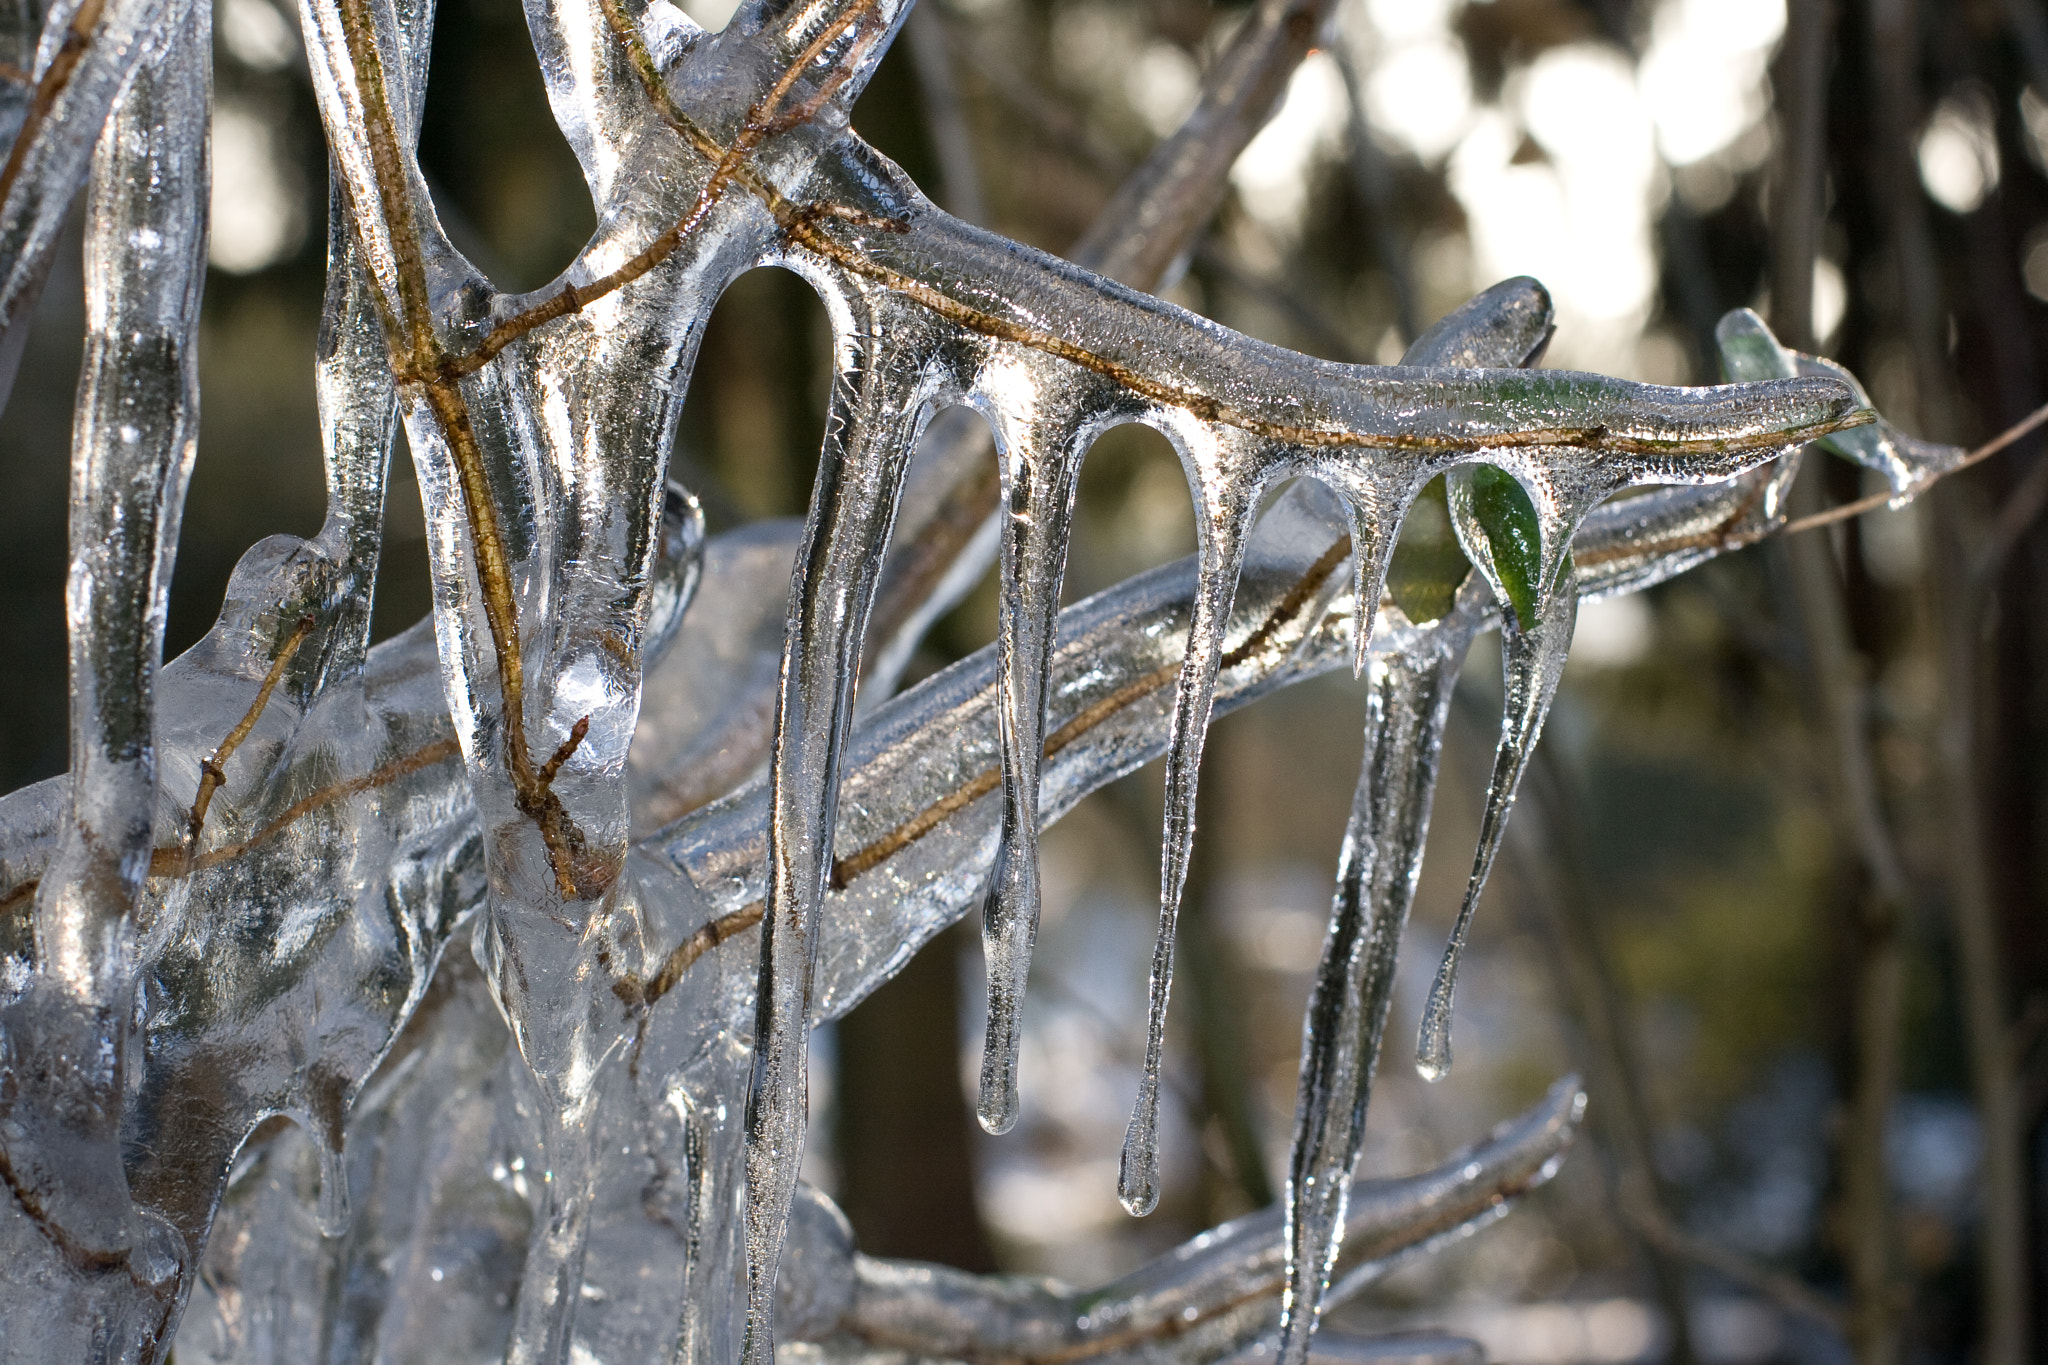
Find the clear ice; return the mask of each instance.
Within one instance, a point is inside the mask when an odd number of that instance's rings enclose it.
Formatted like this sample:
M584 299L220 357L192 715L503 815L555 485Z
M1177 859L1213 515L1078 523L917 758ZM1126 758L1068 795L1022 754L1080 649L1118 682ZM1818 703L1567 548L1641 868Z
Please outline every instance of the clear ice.
M949 218L848 128L848 112L907 13L900 0L752 1L711 34L661 0L528 0L526 13L551 104L597 202L599 231L560 280L527 296L503 295L446 239L413 157L434 21L430 0L302 0L300 22L334 167L326 308L315 364L330 510L315 538L271 537L243 556L213 630L181 659L161 664L165 599L199 404L194 348L204 261L210 10L181 0L65 0L7 39L32 84L0 91L0 390L10 379L70 201L86 189L87 345L72 436L71 772L0 801L0 1360L257 1361L320 1344L322 1361L770 1362L777 1330L834 1358L1075 1353L1200 1363L1263 1343L1301 1360L1318 1313L1405 1251L1491 1220L1555 1167L1584 1107L1574 1082L1445 1167L1398 1181L1352 1183L1393 964L1426 830L1445 700L1474 632L1502 627L1508 702L1469 898L1425 1024L1425 1060L1446 1066L1456 954L1553 689L1580 596L1632 590L1775 530L1795 450L1810 441L1881 470L1904 499L1960 457L1874 422L1855 381L1733 314L1723 333L1732 386L1683 390L1528 368L1551 326L1541 286L1509 280L1439 324L1400 368L1337 366L1258 343L1152 297L1205 225L1230 165L1330 6L1263 2L1215 64L1190 122L1132 177L1070 264ZM1037 833L1096 787L1163 755L1168 805L1144 1068L1118 1191L1133 1212L1157 1202L1158 1068L1203 740L1212 715L1345 664L1371 675L1367 749L1309 1017L1288 1198L1096 1291L919 1270L860 1255L830 1201L801 1185L808 1029L849 1009L949 922L982 908L990 997L979 1115L998 1131L1017 1117L1017 1021L1038 914ZM788 265L825 299L837 348L830 418L809 518L705 539L694 498L661 477L705 321L727 282L760 263ZM1130 420L1157 427L1179 451L1197 513L1198 554L1059 611L1077 465L1099 431ZM387 460L403 421L428 515L432 619L369 649ZM1440 474L1472 574L1436 622L1411 622L1382 593L1408 506ZM994 554L1001 562L998 644L893 697L906 645ZM970 408L997 438L1001 490L992 508L971 497L973 421L913 461L921 432L944 407ZM1482 506L1506 479L1531 509L1519 531Z

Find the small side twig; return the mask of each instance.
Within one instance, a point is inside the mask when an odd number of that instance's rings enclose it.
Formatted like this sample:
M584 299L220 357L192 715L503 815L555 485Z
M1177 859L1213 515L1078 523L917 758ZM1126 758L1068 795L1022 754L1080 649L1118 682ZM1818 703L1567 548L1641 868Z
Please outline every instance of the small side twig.
M1888 492L1879 492L1854 501L1804 515L1787 522L1779 534L1792 535L1857 517L1887 506L1893 496ZM2020 421L1970 452L1965 459L1938 477L1946 478L1971 467L1999 453L2048 422L2048 404L2044 404Z
M249 708L229 733L201 764L201 778L188 819L184 845L188 852L196 846L214 795L226 781L224 765L253 730L296 653L314 628L315 619L309 614L301 618L292 634L281 647Z

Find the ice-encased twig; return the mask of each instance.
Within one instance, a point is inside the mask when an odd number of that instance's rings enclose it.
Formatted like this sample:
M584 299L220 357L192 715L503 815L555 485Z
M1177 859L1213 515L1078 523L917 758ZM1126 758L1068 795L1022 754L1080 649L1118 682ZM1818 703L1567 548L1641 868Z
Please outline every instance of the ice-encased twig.
M1192 210L1217 202L1237 153L1263 123L1275 96L1307 50L1306 42L1321 26L1329 3L1304 7L1287 0L1266 0L1204 74L1200 97L1183 130L1155 147L1068 255L1076 264L1153 293L1186 258L1207 217ZM924 632L971 588L998 554L996 479L986 478L988 435L978 423L941 413L909 473L891 553L885 562L862 670L862 707L888 695ZM671 654L660 679L650 679L634 750L635 816L658 826L731 789L768 751L778 636L774 644L752 646L754 682L734 695L714 684L729 723L715 733L696 730L699 653ZM711 668L750 665L731 656L764 620L765 595L739 595L725 608L737 638L712 642ZM665 7L663 41L672 55L703 36L686 18ZM675 732L692 733L695 764L668 763ZM658 765L679 769L671 786L657 786L644 775ZM764 524L746 553L763 554L776 531Z
M1279 1208L1270 1208L1217 1227L1114 1282L1083 1292L1028 1279L974 1276L937 1267L852 1256L844 1303L836 1320L817 1313L806 1334L816 1339L850 1338L864 1346L967 1361L1197 1361L1223 1358L1274 1331L1284 1276L1285 1243ZM1575 1077L1558 1083L1541 1103L1426 1173L1398 1179L1360 1182L1347 1216L1343 1278L1352 1293L1387 1266L1391 1259L1494 1218L1507 1203L1549 1177L1574 1135L1586 1101Z
M0 1290L9 1305L0 1353L11 1359L147 1359L165 1335L191 1249L169 1226L132 1202L122 1154L142 889L154 830L159 778L156 689L178 525L198 429L197 301L205 263L210 12L189 5L134 74L103 132L88 111L99 87L124 71L115 40L72 95L82 126L48 132L31 123L0 181L6 212L56 188L67 144L93 147L84 265L88 329L73 422L67 623L71 664L70 779L58 805L49 864L28 900L37 968L21 992L0 1006Z
M1055 261L1021 272L1023 250L944 218L905 188L884 231L853 227L859 251L813 232L798 238L864 288L886 286L902 330L957 323L957 350L918 349L915 372L897 381L927 407L956 400L983 406L1000 429L1047 422L1068 431L1122 419L1154 424L1180 449L1195 496L1204 575L1176 694L1158 947L1155 951L1147 1057L1157 1057L1171 962L1173 917L1193 826L1193 784L1220 645L1215 632L1234 587L1236 546L1261 489L1291 474L1315 474L1348 500L1361 545L1361 602L1374 603L1405 506L1434 473L1483 458L1505 464L1538 490L1549 542L1564 542L1601 493L1648 482L1700 482L1740 472L1794 441L1866 420L1834 386L1752 391L1738 408L1714 390L1662 390L1564 374L1518 384L1502 371L1384 371L1322 364L1272 351ZM768 914L777 934L763 960L765 1001L771 972L789 996L764 1015L762 1080L773 1082L776 1123L755 1128L765 1146L753 1170L779 1190L792 1188L801 1146L800 1064L791 1059L807 972L775 957L804 951L826 871L818 834L836 782L844 719L829 724L825 688L850 686L872 588L870 565L844 553L839 577L799 570L805 593L823 595L828 616L821 633L798 620L816 607L795 593L775 762L778 807ZM1134 1212L1150 1208L1155 1065L1148 1064L1126 1146L1119 1191ZM843 474L829 445L809 535L814 547L846 533L831 523ZM772 1211L754 1213L755 1331L765 1339L763 1273L774 1254ZM1069 447L1041 450L1013 439L1009 448L1053 488ZM1115 332L1097 329L1084 293L1144 315L1143 324ZM1006 1112L999 1056L980 1107L998 1123ZM945 277L940 252L952 269L979 262L952 286L972 302L915 281ZM849 520L877 545L888 519L879 507ZM891 484L898 475L879 447L874 478ZM1034 323L1045 316L1068 321L1056 337ZM1010 791L1018 763L1036 760L1011 746ZM1029 913L1007 912L997 923L1029 925ZM856 421L854 408L840 408L833 429ZM1000 1038L1001 1008L992 1010L992 1036ZM855 606L857 621L842 619L842 600ZM1031 563L1031 573L1056 573L1056 565ZM1023 674L1032 662L1009 644ZM757 1089L749 1112L766 1115ZM1285 406L1263 396L1285 388Z
M1333 0L1262 0L1203 73L1197 101L1178 130L1164 139L1129 173L1066 257L1076 264L1147 293L1158 293L1183 270L1226 187L1231 165L1270 115L1278 96L1334 9ZM875 631L881 646L865 669L889 690L923 632L970 589L999 551L995 528L997 489L982 490L986 437L976 429L952 429L941 448L913 468L904 510L931 508L932 555L919 538L885 564ZM946 490L919 495L919 477ZM990 535L970 530L980 524Z
M618 777L639 700L638 653L652 636L663 457L686 366L711 298L736 269L780 253L821 282L845 322L849 295L880 290L962 345L1056 378L1062 365L1104 380L1181 437L1184 455L1242 445L1238 467L1197 470L1203 516L1235 533L1257 487L1293 467L1291 446L1350 446L1389 432L1351 429L1362 410L1331 397L1386 378L1302 366L1018 252L955 231L843 129L845 112L902 14L892 5L752 5L716 40L702 37L674 92L644 86L649 105L631 113L638 69L613 8L533 12L550 86L601 198L601 233L558 289L528 300L498 298L441 240L410 155L426 26L383 4L310 5L308 47L367 264L387 301L428 501L446 690L482 821L493 896L483 945L499 997L564 1141L561 1158L515 1349L553 1356L566 1348L581 1245L574 1205L596 1173L579 1157L635 1017L632 998L605 985L654 979L641 916L662 917L621 880L627 837ZM439 791L432 759L445 734L368 766L388 735L360 724L363 699L312 668L349 663L352 621L303 659L266 663L251 642L280 637L264 593L304 581L257 555L194 674L250 706L195 706L181 754L222 753L222 729L236 738L249 789L218 811L219 842L192 847L180 873L218 877L261 913L297 904L271 887L232 885L246 855L317 851L342 871L331 888L299 874L315 914L279 918L277 978L292 984L337 910L387 883L392 826L369 812L398 788ZM267 1074L272 1098L318 1127L335 1172L354 1063L388 1043L380 1021L405 1013L439 943L409 905L389 917L407 946L342 1065L317 1047ZM1427 458L1371 470L1319 467L1350 500L1360 549L1354 651L1377 607L1376 568ZM1220 642L1199 628L1176 699L1175 770L1188 797ZM1555 409L1593 422L1566 429L1567 465L1609 452L1605 406L1626 394L1585 392ZM1208 555L1197 613L1220 618L1234 580L1227 553ZM373 497L360 468L341 476L358 565ZM1193 810L1182 800L1165 854L1168 914ZM1552 437L1541 401L1505 413L1514 435ZM1479 423L1441 448L1469 459L1506 433ZM157 1014L166 1041L214 1022L202 1011ZM1408 375L1381 394L1397 409L1442 382ZM233 1138L245 1095L228 1095L214 1139ZM829 765L801 775L829 808L836 787ZM358 776L296 793L327 763ZM221 930L177 904L165 924ZM602 102L576 132L572 94ZM820 667L845 676L852 635ZM369 442L382 436L381 401L369 394ZM203 1160L183 1184L187 1194L211 1186ZM268 810L270 820L237 830L228 822ZM324 1182L337 1217L341 1178ZM261 1009L232 1023L256 1033ZM374 938L360 961L385 960ZM189 942L167 954L195 963Z
M0 137L10 148L0 168L0 406L11 390L59 233L88 170L95 145L123 87L141 62L157 62L181 31L190 0L59 0L46 11L32 60L18 64L33 80L23 99L10 103Z
M434 524L466 525L468 543L437 537L437 580L454 710L468 749L497 885L484 946L509 1019L568 1136L594 1094L627 1020L573 963L627 964L643 949L636 923L613 893L625 833L621 798L601 777L620 763L638 697L637 667L578 650L577 633L631 639L646 562L645 486L666 433L664 395L633 409L636 387L611 421L568 402L568 424L506 422L547 371L526 369L571 338L589 317L647 306L707 262L705 243L760 241L762 207L836 304L843 357L856 349L848 318L873 291L897 302L898 329L933 328L989 361L1084 372L1128 397L1132 412L1177 433L1193 471L1212 553L1199 617L1216 615L1231 585L1230 547L1259 488L1286 471L1328 469L1376 532L1359 559L1374 569L1406 500L1434 466L1537 433L1589 455L1623 450L1695 478L1716 475L1713 457L1763 437L1688 416L1685 400L1582 388L1561 403L1402 381L1376 396L1364 372L1324 373L1060 270L950 224L836 124L901 12L883 4L751 12L697 49L702 114L683 115L657 80L647 86L699 174L636 182L635 210L657 202L682 215L627 261L597 273L629 237L615 195L602 218L607 230L551 298L523 311L469 303L475 275L447 249L409 156L379 55L397 45L385 7L362 0L308 8L321 100L373 269L382 282L401 375L418 388L411 419ZM825 859L803 826L828 829L844 712L818 695L777 742L778 817L754 1115L752 1257L758 1339L780 1205L801 1150L801 1063L792 1053ZM1211 631L1198 628L1180 695L1172 832L1167 844L1153 1034L1162 1023L1173 905L1192 824L1192 776L1206 719ZM793 689L850 677L861 630L795 631L789 640L783 708L790 718ZM1838 425L1854 416L1832 386L1778 395L1794 430ZM801 597L843 598L864 626L866 566L854 561ZM1375 473L1333 452L1364 439L1410 449ZM580 718L556 705L539 737L529 723L563 686L598 705ZM703 309L683 307L663 343L679 359L694 339ZM1134 1201L1143 1204L1146 1104L1134 1118ZM960 396L1004 406L974 375L959 377ZM576 424L613 429L595 450L576 438ZM536 614L572 636L533 643ZM884 489L879 511L854 524L885 527L894 491ZM588 536L623 506L622 535ZM547 525L534 509L566 506L576 513ZM475 338L467 353L441 336L449 329ZM846 484L893 475L860 468ZM864 453L900 463L902 454L877 446ZM558 901L598 903L559 916ZM1604 460L1626 481L1631 461ZM1033 320L1062 318L1058 336ZM509 502L493 478L523 492ZM1260 395L1285 388L1283 407Z
M170 1027L155 1030L167 1042L189 1031L195 1043L152 1049L148 1075L190 1053L190 1064L215 1077L228 1073L214 1058L270 1056L280 1084L295 1087L294 1074L320 1081L316 1089L345 1105L417 995L384 996L393 963L420 984L441 943L481 894L473 820L454 764L420 761L447 743L427 636L418 630L373 652L367 694L370 710L388 734L359 757L299 741L313 771L369 773L374 781L357 796L328 796L289 784L246 794L238 782L220 805L225 859L202 872L216 884L197 896L201 904L229 905L258 888L297 884L304 890L281 898L266 889L272 924L291 924L328 899L320 884L338 867L382 868L387 849L410 850L394 866L393 900L375 875L340 906L345 912L370 915L360 930L294 930L294 956L274 963L261 953L244 968L221 976L222 953L256 949L264 938L171 936L179 961L206 962L210 979L247 979L249 1006L218 1019L184 1001L199 976L184 968L156 968L158 1009ZM1086 675L1100 656L1125 652L1117 638L1142 646L1129 672L1096 679L1108 692L1082 693L1054 731L1063 748L1048 772L1048 814L1064 811L1088 787L1157 755L1164 712L1161 693L1178 665L1175 593L1185 603L1191 570L1184 566L1152 575L1069 613L1060 638L1075 642L1064 678ZM966 804L882 861L847 869L846 923L826 919L827 963L860 964L850 980L835 966L819 979L820 1009L836 1014L879 980L972 898L994 838L990 802ZM870 740L856 741L849 785L853 807L872 816L866 826L842 829L839 846L863 848L931 814L919 793L970 788L995 767L991 706L993 663L986 652L980 661L930 683L877 716ZM1223 676L1222 706L1236 705L1285 680L1334 667L1351 656L1344 611L1321 627L1321 645L1303 648L1341 582L1336 560L1322 567L1323 591L1301 598L1304 579L1323 557L1313 551L1342 537L1342 519L1324 511L1294 523L1275 508L1275 524L1255 541L1239 596L1241 621L1292 599L1296 610ZM264 1108L238 1109L236 1100L217 1110L191 1113L160 1103L145 1148L164 1154L164 1188L209 1213L228 1154ZM760 892L761 806L743 801L688 822L673 834L708 860L697 864L698 880L715 893L702 924L738 914ZM173 713L207 691L211 658L228 667L221 678L246 677L239 640L248 639L267 589L261 576L242 574L222 637L172 668L167 683ZM291 831L327 811L355 822L374 809L403 819L386 844L375 839L361 848L359 863L337 862ZM15 882L40 870L33 819L5 841ZM261 726L248 749L253 771L292 771L294 761ZM920 740L935 726L975 725L987 727L961 751L928 752ZM177 730L172 747L204 752L217 739L222 722L199 715ZM288 817L308 799L314 804L273 836L232 853L236 828L261 837L275 814ZM176 1158L193 1151L193 1136L224 1144L220 1157L181 1172ZM145 1091L169 1101L193 1091L170 1072L145 1081ZM292 1028L280 1034L270 1002L295 999ZM710 1028L740 1028L751 1011L743 995L736 1012ZM901 928L885 931L870 917L878 907ZM355 1013L351 1000L383 1000L367 1014ZM381 930L388 906L406 917ZM326 731L326 724L302 721L313 737ZM738 989L728 973L714 994ZM253 796L260 803L239 817L235 810ZM30 792L6 802L10 818ZM1257 547L1262 540L1283 556L1278 561ZM1581 540L1580 552L1589 559L1598 547ZM259 1086L241 1092L253 1099L269 1092ZM236 701L223 712L231 719L244 703ZM309 923L335 923L329 911ZM271 870L256 875L252 859Z

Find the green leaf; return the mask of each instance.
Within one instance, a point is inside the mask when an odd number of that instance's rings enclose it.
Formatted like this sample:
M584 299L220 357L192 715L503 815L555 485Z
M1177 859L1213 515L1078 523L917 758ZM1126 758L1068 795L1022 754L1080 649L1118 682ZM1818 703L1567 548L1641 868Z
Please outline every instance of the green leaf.
M1472 511L1486 534L1496 573L1519 623L1532 623L1538 618L1542 556L1540 527L1535 509L1526 491L1512 476L1492 466L1480 465L1471 470Z
M1408 512L1388 568L1387 587L1395 603L1412 622L1423 624L1437 619L1451 611L1457 590L1471 571L1471 565L1457 541L1447 504L1445 480L1441 476L1431 481L1415 499Z
M1760 317L1750 309L1731 310L1717 325L1715 337L1724 374L1730 382L1747 382L1791 378L1799 373L1797 358L1781 345Z

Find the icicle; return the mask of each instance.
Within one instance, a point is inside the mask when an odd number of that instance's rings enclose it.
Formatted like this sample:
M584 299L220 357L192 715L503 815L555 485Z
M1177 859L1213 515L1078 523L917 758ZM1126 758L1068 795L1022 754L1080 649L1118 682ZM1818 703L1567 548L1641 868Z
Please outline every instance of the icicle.
M792 583L772 768L768 904L762 924L753 1067L745 1112L748 1315L742 1354L748 1365L773 1365L774 1288L783 1234L800 1167L807 1125L807 1057L820 904L831 869L842 749L851 712L859 653L909 454L914 451L925 411L921 367L911 355L884 356L873 343L858 350L837 378L806 534Z
M1523 629L1511 611L1503 611L1502 630L1504 701L1502 728L1480 827L1477 851L1464 899L1426 1005L1418 1042L1417 1067L1426 1080L1436 1081L1448 1074L1451 1064L1451 1012L1457 972L1476 905L1500 846L1517 789L1555 693L1571 640L1578 600L1572 583L1553 581L1533 628Z
M1392 990L1397 952L1419 873L1448 707L1460 667L1481 614L1482 590L1465 593L1460 609L1403 649L1376 663L1368 714L1366 747L1342 852L1333 915L1306 1015L1300 1089L1287 1190L1287 1285L1282 1319L1281 1365L1303 1362L1338 1249L1354 1169L1362 1141L1371 1085Z
M318 1125L314 1145L319 1155L320 1183L317 1207L317 1219L322 1234L331 1240L346 1236L351 1222L351 1205L344 1136L338 1126Z
M1120 1158L1118 1192L1126 1211L1136 1216L1148 1214L1157 1204L1160 1190L1157 1145L1158 1089L1178 911L1194 837L1197 779L1223 647L1222 642L1251 517L1258 504L1260 488L1249 480L1205 478L1201 491L1203 539L1187 646L1178 681L1166 759L1165 834L1163 838L1160 914L1149 976L1147 1036L1138 1092Z
M1363 757L1342 850L1332 918L1304 1022L1303 1053L1285 1213L1286 1275L1279 1356L1281 1365L1302 1365L1339 1252L1391 994L1398 949L1418 881L1450 702L1468 647L1483 619L1488 589L1478 576L1468 576L1450 612L1434 625L1397 640L1374 671ZM1531 280L1509 280L1469 302L1416 341L1404 364L1525 365L1539 353L1550 332L1549 297ZM1360 593L1376 607L1385 565ZM1372 544L1360 530L1353 533L1360 547Z
M1352 528L1354 581L1352 670L1354 678L1364 676L1371 658L1372 633L1402 518L1421 483L1408 472L1413 461L1401 461L1398 469L1390 470L1396 477L1359 488L1356 480L1346 481L1352 485L1349 507Z
M1019 1117L1018 1068L1021 1008L1040 916L1038 841L1040 773L1044 742L1048 674L1070 531L1075 476L1087 439L1082 421L1053 419L1006 431L1001 452L1005 509L1001 543L999 644L1001 663L998 712L1003 786L1001 831L983 912L983 946L987 977L987 1018L976 1117L988 1133L1007 1133Z

